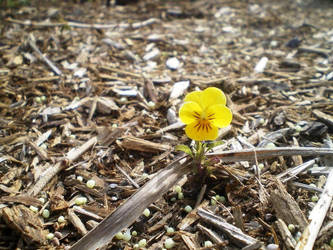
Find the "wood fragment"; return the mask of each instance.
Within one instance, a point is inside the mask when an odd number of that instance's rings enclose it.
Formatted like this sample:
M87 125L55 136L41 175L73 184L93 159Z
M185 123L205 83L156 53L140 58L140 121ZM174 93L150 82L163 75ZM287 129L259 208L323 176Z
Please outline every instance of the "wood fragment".
M46 170L42 176L27 192L27 194L35 196L36 195L42 190L49 181L65 167L63 161L58 161L55 165L50 167ZM69 162L71 162L78 158L78 157L91 147L97 143L97 137L93 137L86 142L76 149L73 149L68 152L66 157L64 158Z
M323 192L320 197L317 203L311 212L309 217L310 223L304 230L302 235L295 249L298 250L309 250L313 249L315 241L324 220L327 212L331 204L333 195L333 170L331 170L326 182Z
M316 109L311 112L320 120L332 129L333 127L333 116L330 115L323 112L319 110Z
M9 196L3 196L0 198L0 202L9 202L20 203L29 206L31 205L36 207L40 207L42 206L42 202L38 200L38 199L28 195L22 194L23 195Z
M308 223L306 218L302 211L299 207L297 203L292 196L288 193L283 185L280 181L276 180L275 182L276 186L276 189L271 191L270 196L270 201L272 205L272 208L275 210L277 218L281 219L282 220L287 224L291 224L298 225L301 230L303 230L307 227Z
M292 250L293 248L294 250L297 243L294 238L290 231L289 231L288 227L284 221L280 219L276 219L278 220L274 222L274 225L276 229L280 234L286 248Z
M168 145L157 143L156 143L142 139L133 137L126 137L121 143L121 145L122 147L127 149L139 151L144 152L155 152L167 151L171 149L172 148Z
M68 218L69 220L82 236L87 234L88 231L84 225L81 220L75 213L73 209L69 209L68 212Z
M255 161L255 155L259 161L259 159L267 159L279 156L284 156L301 155L305 156L318 155L333 155L333 150L329 148L324 148L302 147L297 148L293 147L279 147L274 149L260 148L250 149L236 150L226 151L222 153L210 153L206 156L213 157L220 157L222 161L226 163L231 162L245 161L248 160Z
M226 222L220 217L200 208L199 210L198 208L198 215L207 223L208 223L217 228L227 235L230 240L234 242L237 246L242 247L251 246L255 245L259 248L261 244L255 239L248 235L244 233L238 228Z
M18 205L10 208L8 207L3 208L2 217L6 223L13 229L21 234L26 242L29 244L34 243L44 244L46 240L47 231L42 228L44 228L43 223L40 217L30 209L23 205Z
M31 34L30 34L28 42L31 48L37 53L41 60L45 61L45 62L51 69L56 75L62 75L62 73L46 56L42 53L41 52L37 46L35 40L34 36Z
M197 226L199 230L200 230L216 244L218 244L227 243L225 239L223 239L223 237L211 229L208 228L204 226L199 223Z

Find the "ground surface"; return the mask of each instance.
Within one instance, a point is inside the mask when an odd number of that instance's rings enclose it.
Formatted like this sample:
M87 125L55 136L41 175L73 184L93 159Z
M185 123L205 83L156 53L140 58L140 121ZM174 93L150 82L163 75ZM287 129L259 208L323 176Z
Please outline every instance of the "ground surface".
M212 0L182 1L142 0L137 3L121 6L107 6L92 1L81 4L65 1L56 4L46 3L38 7L33 0L31 5L0 9L0 126L0 249L64 248L72 245L121 204L160 170L164 168L181 153L172 150L177 144L191 144L177 120L177 112L186 93L195 89L214 86L222 89L229 98L228 105L234 113L233 125L221 131L221 139L225 140L225 150L241 150L251 147L287 147L322 147L325 138L332 138L333 94L333 18L333 1L226 1ZM268 160L224 164L217 160L213 174L200 183L189 175L180 180L184 197L177 200L178 194L172 189L150 206L151 215L147 218L141 216L129 227L139 233L128 242L114 239L108 246L113 249L130 249L141 239L147 239L147 248L154 249L162 247L166 237L173 237L178 249L196 249L204 246L204 241L211 240L217 249L238 249L249 244L222 231L194 211L187 215L183 208L187 205L194 207L197 201L200 207L211 211L265 246L276 243L282 249L292 249L308 222L307 218L315 203L312 198L323 190L328 169L311 169L288 182L279 175L288 169L312 160L316 156L278 156ZM332 225L333 214L331 206L322 225L328 227L318 235L315 248L327 248L333 234ZM31 212L30 206L50 210L50 218L43 218L40 213ZM87 197L87 204L74 208L77 197ZM295 224L296 228L289 238L283 225ZM173 227L177 233L167 236L165 226ZM226 201L210 202L216 195L224 196ZM97 185L92 189L84 184L92 178ZM56 234L52 241L45 238L49 232ZM263 169L255 174L255 163ZM58 216L65 216L65 222L58 222ZM283 202L290 204L288 208L278 206ZM324 162L318 161L316 165L325 166ZM38 198L44 198L47 203L42 203Z

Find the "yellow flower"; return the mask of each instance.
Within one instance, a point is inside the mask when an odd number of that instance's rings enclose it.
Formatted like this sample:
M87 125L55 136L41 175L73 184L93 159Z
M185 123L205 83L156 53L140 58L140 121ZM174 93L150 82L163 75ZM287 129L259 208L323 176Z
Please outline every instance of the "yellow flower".
M213 87L209 87L202 91L195 91L190 93L186 95L183 106L180 108L179 113L180 120L186 125L185 131L188 137L192 139L197 141L210 140L215 140L218 135L218 128L222 128L228 126L231 122L232 118L232 114L229 108L226 107L226 98L224 94L220 89Z

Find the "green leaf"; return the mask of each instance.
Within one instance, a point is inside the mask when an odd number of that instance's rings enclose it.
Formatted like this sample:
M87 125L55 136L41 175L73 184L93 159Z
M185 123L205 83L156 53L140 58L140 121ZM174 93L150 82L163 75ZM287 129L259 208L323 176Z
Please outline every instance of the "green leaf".
M176 152L177 151L182 151L191 156L193 156L193 154L191 148L189 146L182 144L178 145L175 147Z
M208 151L214 148L215 147L219 146L220 145L224 144L224 141L217 141L210 143L206 144L207 151Z

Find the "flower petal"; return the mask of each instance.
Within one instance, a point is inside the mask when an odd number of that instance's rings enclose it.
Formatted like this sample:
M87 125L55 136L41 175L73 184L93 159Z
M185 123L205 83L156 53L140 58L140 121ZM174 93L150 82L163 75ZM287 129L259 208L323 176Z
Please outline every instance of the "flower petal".
M210 125L208 128L206 125L205 129L198 129L198 125L199 121L196 121L192 123L187 125L185 129L185 132L188 137L192 139L197 141L210 140L214 140L217 138L218 134L218 128L215 126L211 124Z
M191 101L188 102L185 102L181 108L180 107L179 114L180 120L185 124L189 124L194 122L201 117L202 110L198 103Z
M223 92L219 89L215 87L208 87L210 88L206 88L201 94L201 105L204 109L208 107L213 105L220 104L225 105L226 103L226 98Z
M188 101L199 103L197 104L201 105L201 97L202 91L195 91L188 93L185 97L184 102L190 102Z
M220 104L216 105L215 105L208 107L207 112L206 110L208 119L212 119L209 121L215 126L219 128L222 128L227 126L231 123L232 119L232 114L231 110L224 105Z

